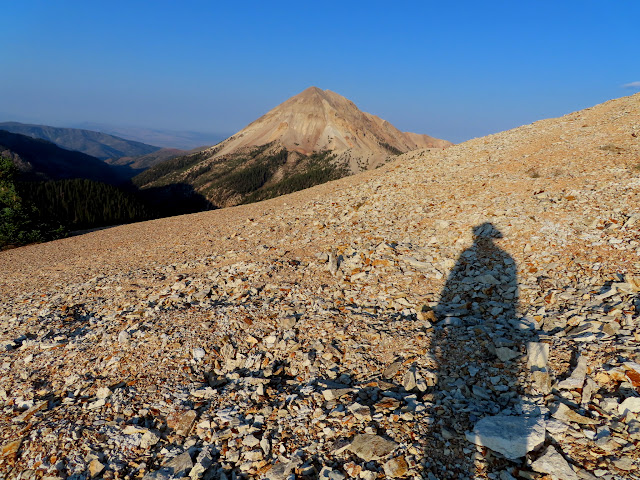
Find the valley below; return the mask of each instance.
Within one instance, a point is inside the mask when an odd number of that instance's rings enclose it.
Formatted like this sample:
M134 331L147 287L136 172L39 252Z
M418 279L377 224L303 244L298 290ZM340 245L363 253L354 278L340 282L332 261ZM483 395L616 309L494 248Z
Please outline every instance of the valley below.
M640 97L639 93L567 115L449 147L412 150L377 168L262 202L120 226L65 239L0 252L0 477L20 479L192 479L387 478L596 479L637 478L640 471L640 212Z

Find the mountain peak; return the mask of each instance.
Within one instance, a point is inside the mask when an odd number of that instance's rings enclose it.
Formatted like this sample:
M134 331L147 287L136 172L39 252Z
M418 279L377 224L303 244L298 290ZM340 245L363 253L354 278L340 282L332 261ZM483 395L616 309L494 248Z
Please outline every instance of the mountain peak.
M190 185L198 192L204 194L211 204L217 206L230 206L277 196L382 165L395 155L420 148L447 146L451 143L424 135L404 133L378 117L360 111L354 103L334 92L312 86L285 101L222 143L196 154L172 160L173 166L163 164L162 168L152 169L134 178L135 183L145 188L164 187L168 184Z
M285 149L305 155L329 149L340 157L348 158L349 167L352 172L375 167L385 162L392 154L401 153L420 148L445 147L452 143L424 135L403 133L388 122L376 116L363 112L351 101L335 92L311 86L271 110L223 143L216 153L217 157L248 147L255 147L278 141Z
M311 104L322 105L324 110L327 106L332 106L335 108L339 108L337 104L345 103L352 104L348 99L330 90L323 90L315 86L311 86L298 94L290 98L278 107L289 108L294 104ZM322 102L324 101L328 103L325 106Z
M314 86L310 86L299 94L297 95L314 94L320 94L324 93L324 91L318 87Z

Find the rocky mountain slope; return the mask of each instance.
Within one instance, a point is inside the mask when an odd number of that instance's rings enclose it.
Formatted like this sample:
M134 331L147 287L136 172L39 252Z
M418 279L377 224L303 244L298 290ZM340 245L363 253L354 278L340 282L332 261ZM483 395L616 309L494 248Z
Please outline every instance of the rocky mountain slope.
M0 253L0 367L0 470L6 478L243 478L489 478L562 479L636 478L639 472L640 410L639 292L640 94L440 150L410 152L382 168L260 203L131 225Z
M102 160L145 155L157 151L160 147L145 144L140 142L129 140L100 132L82 129L55 127L44 125L25 124L17 122L0 122L0 129L49 141L64 149L78 151Z
M445 148L452 143L424 135L401 132L390 124L376 116L362 112L349 100L331 91L312 87L289 99L226 140L207 150L165 162L137 177L134 182L142 188L156 188L171 184L179 183L191 185L215 206L224 207L266 199L289 193L364 170L377 168L396 155L420 148Z

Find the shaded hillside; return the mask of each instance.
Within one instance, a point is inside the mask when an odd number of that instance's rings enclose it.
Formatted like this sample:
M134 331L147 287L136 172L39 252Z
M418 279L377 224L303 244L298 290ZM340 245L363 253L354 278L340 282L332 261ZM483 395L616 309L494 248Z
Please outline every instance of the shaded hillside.
M78 151L102 160L113 158L142 156L157 151L160 147L126 139L100 132L81 129L55 127L43 125L24 124L16 122L0 122L0 129L36 138L47 140L65 149Z
M126 156L118 158L104 160L110 165L123 176L130 178L157 164L186 153L185 151L173 148L163 148L150 153L138 156Z
M106 226L150 219L158 216L157 212L143 203L133 192L126 191L115 186L86 179L75 179L40 181L19 181L20 173L11 158L0 156L0 249L51 240L67 236L68 231Z
M8 159L12 166L9 184L16 193L15 202L5 202L10 209L1 221L0 230L5 231L1 244L19 245L48 240L65 235L61 232L144 220L216 208L190 185L177 183L157 188L149 188L141 192L127 180L129 176L97 159L79 152L63 149L50 142L0 130L0 156Z
M212 162L203 161L209 152L201 152L186 156L176 158L150 168L132 179L133 183L144 191L151 189L162 189L175 184L191 185L193 190L209 201L211 205L219 208L262 200L289 193L343 177L348 174L348 169L333 162L335 156L329 150L307 155L291 152L272 144L255 147L219 158Z
M424 135L402 132L378 117L360 111L352 102L333 92L312 87L281 104L228 139L208 149L164 162L137 176L133 181L141 188L155 188L174 183L189 184L214 205L224 207L261 200L303 189L361 171L378 167L405 152L421 148L446 148L452 143Z
M99 159L80 152L63 149L51 142L44 140L0 130L0 153L13 159L21 173L23 180L49 180L79 178L84 178L102 182L116 184L122 182L122 177L115 172L112 168Z
M114 186L86 179L69 179L44 182L22 182L17 185L18 190L24 200L30 202L37 210L40 218L54 220L68 230L86 229L140 221L159 217L158 213L134 194Z

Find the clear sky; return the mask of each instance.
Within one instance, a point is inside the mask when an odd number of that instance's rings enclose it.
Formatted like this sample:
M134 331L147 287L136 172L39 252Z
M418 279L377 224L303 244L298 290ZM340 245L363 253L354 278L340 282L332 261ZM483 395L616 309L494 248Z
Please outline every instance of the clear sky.
M312 85L344 95L363 110L386 119L402 130L425 133L457 142L563 114L640 91L640 4L637 0L597 1L520 0L488 1L276 1L204 1L0 0L3 17L0 50L0 121L14 120L68 127L83 122L232 134L291 96Z

